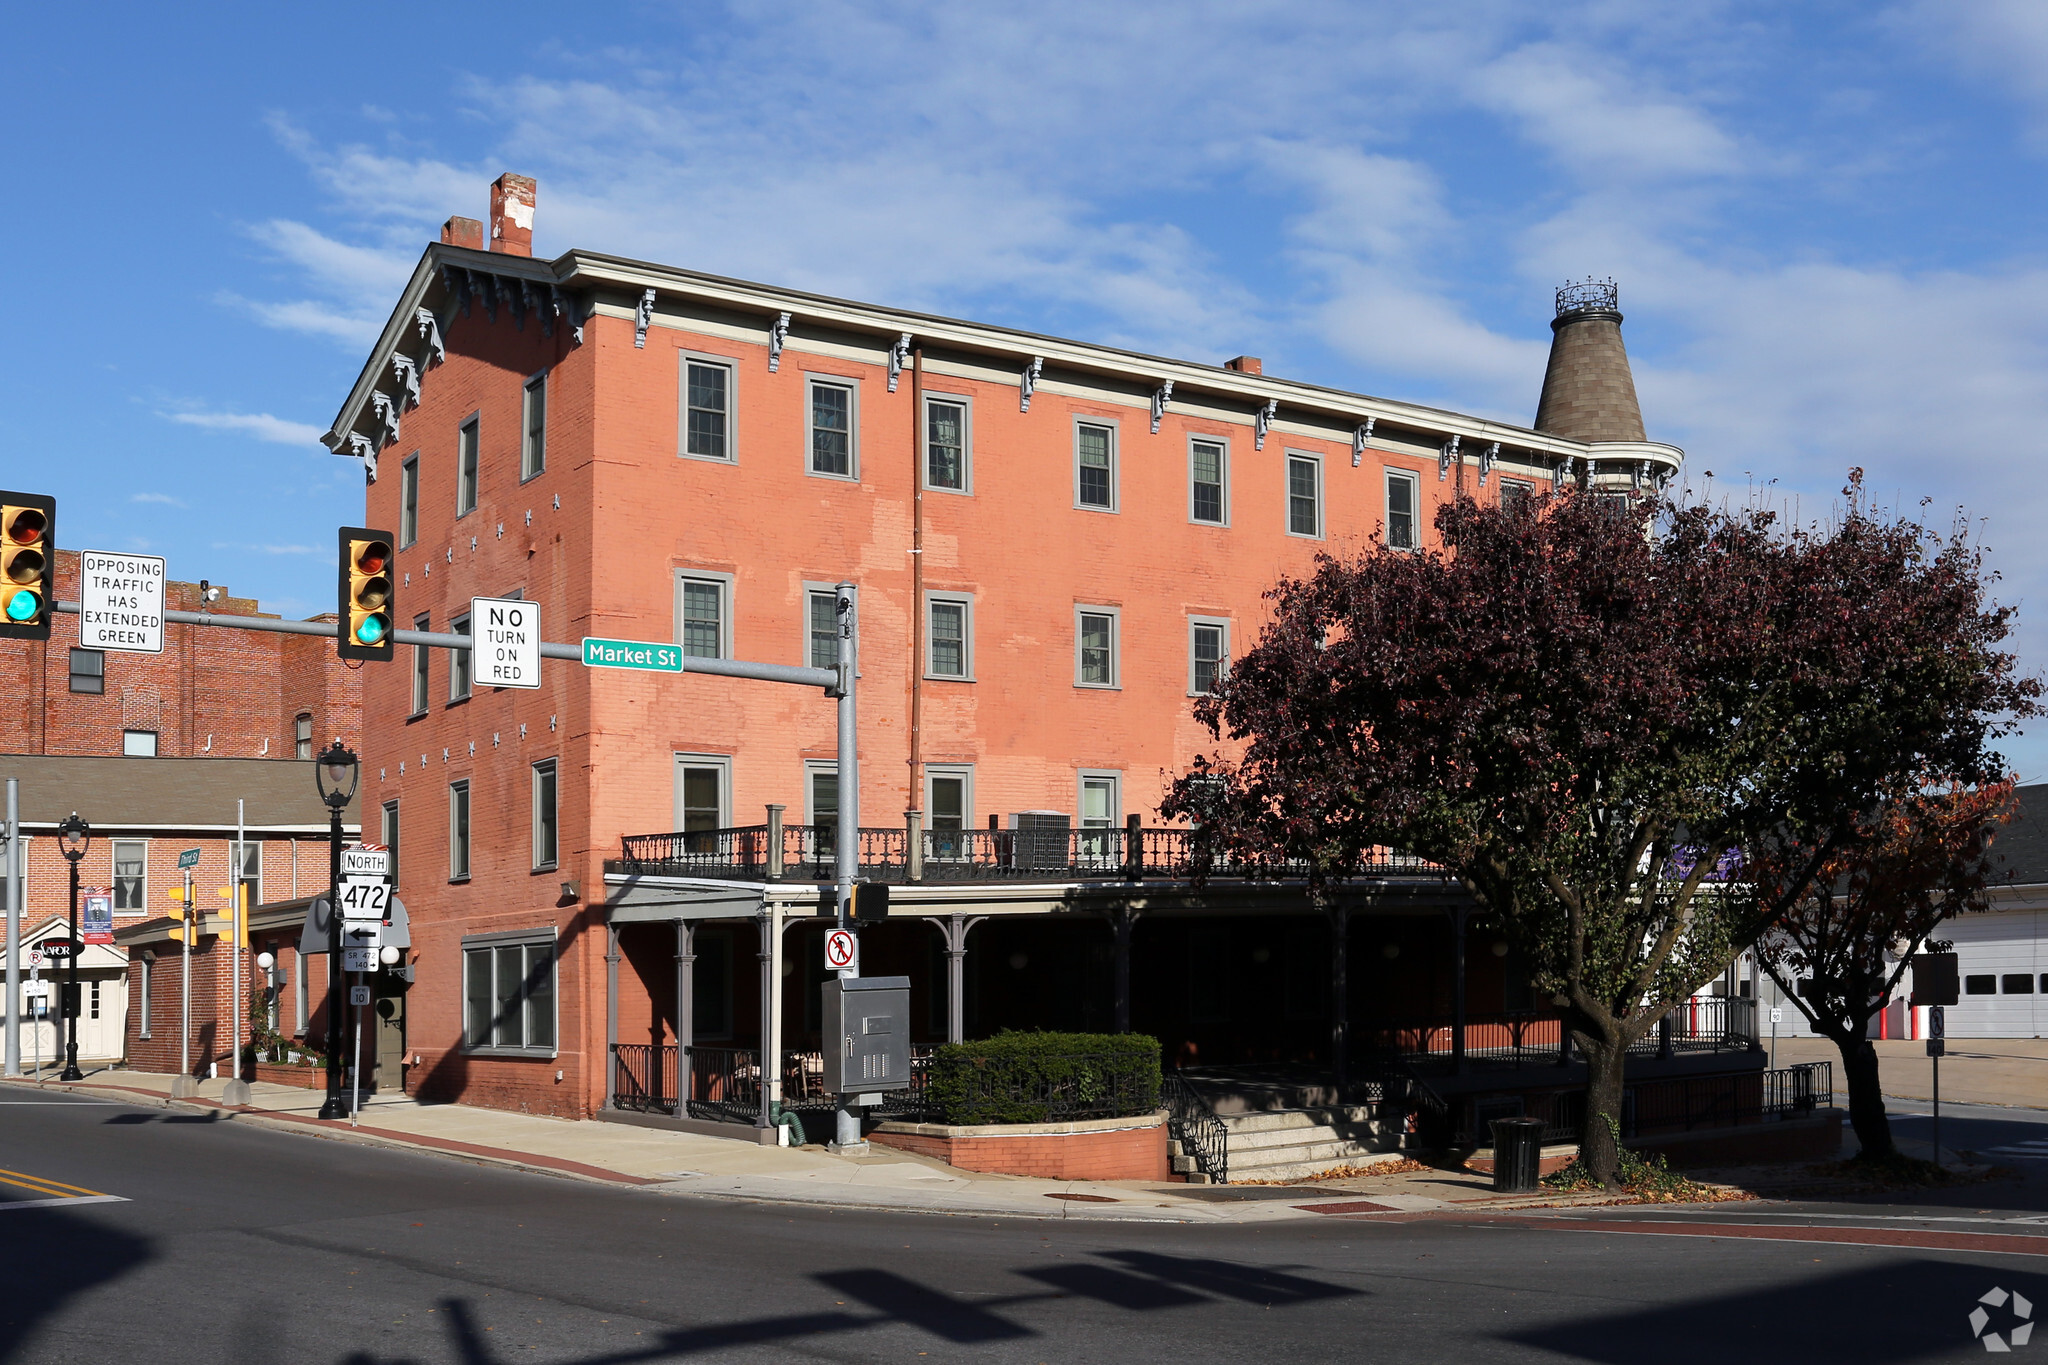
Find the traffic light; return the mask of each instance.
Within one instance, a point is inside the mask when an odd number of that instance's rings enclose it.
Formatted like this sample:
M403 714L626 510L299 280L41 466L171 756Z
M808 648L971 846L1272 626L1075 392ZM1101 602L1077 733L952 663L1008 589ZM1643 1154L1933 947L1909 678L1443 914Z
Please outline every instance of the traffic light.
M856 884L852 887L851 918L856 923L878 923L888 918L890 905L890 886L886 883L865 882Z
M0 491L0 638L49 639L54 599L55 550L54 545L55 499L47 496Z
M168 937L182 944L187 942L186 926L191 917L192 907L186 903L186 889L182 886L172 886L167 893L167 898L176 904L176 909L171 912L171 917L178 921L177 925L169 931Z
M394 538L389 531L345 526L339 530L338 609L342 632L337 648L341 658L359 660L391 660L395 655L394 626L394 595L391 577Z

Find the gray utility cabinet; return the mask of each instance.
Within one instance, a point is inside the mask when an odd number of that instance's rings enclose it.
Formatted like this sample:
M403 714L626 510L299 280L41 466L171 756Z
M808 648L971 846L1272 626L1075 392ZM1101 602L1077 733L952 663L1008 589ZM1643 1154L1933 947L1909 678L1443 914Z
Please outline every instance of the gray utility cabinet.
M910 1084L910 980L903 976L860 978L832 978L822 983L823 1024L822 1028L824 1089L832 1093L875 1092L906 1089Z

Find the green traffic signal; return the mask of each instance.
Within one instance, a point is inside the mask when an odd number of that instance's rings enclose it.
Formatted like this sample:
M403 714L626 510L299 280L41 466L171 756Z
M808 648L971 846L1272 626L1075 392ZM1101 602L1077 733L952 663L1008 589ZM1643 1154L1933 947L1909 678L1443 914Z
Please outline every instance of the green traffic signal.
M35 592L24 590L13 593L7 600L6 613L9 620L16 622L25 622L35 620L40 610L40 600Z
M366 645L375 645L381 642L386 632L386 624L381 616L371 615L364 618L357 627L354 633L359 642Z

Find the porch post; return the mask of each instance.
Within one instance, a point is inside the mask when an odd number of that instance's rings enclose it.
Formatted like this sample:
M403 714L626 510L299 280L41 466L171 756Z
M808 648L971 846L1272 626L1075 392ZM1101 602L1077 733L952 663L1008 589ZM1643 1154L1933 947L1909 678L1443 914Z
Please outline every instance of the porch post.
M948 962L948 1042L957 1043L965 1041L964 972L967 934L986 917L982 916L971 918L956 913L949 916L946 922L932 921L943 935Z
M605 1092L604 1109L609 1110L615 1109L618 1032L618 966L620 959L618 925L608 921L607 926L606 979L606 1008L607 1054L605 1066Z
M779 880L783 877L785 868L784 853L783 824L785 805L768 802L766 806L766 879L772 881Z
M760 1022L759 1039L760 1071L760 1106L755 1126L763 1130L771 1126L770 1110L779 1108L780 1099L779 1030L780 996L780 916L773 907L764 906L763 912L756 918L759 941L757 954L760 968Z
M1331 958L1332 968L1331 984L1332 1054L1334 1078L1340 1104L1348 1079L1348 910L1333 907L1325 913L1333 934Z
M1114 1032L1121 1034L1130 1033L1130 944L1135 921L1139 914L1127 906L1113 913L1111 920L1115 946L1114 967Z
M922 835L923 831L923 810L913 808L905 810L907 845L906 850L907 880L912 883L922 882L923 878L923 867L924 851Z
M1454 1010L1452 1039L1454 1071L1457 1075L1466 1071L1467 975L1466 952L1467 908L1461 906L1454 911Z
M676 943L676 1011L675 1030L677 1054L676 1117L687 1117L687 1103L691 1096L691 1067L689 1053L694 1041L694 923L679 918L675 921Z

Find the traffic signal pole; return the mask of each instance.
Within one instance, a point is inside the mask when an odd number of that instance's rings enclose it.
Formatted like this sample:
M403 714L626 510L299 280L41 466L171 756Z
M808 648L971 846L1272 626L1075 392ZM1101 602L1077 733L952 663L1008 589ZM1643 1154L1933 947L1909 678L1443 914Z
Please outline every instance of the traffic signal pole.
M859 804L858 797L856 683L858 663L857 601L852 583L840 582L834 590L839 633L837 717L837 789L838 801L835 864L837 928L851 929L853 889L858 873ZM860 1127L861 1117L853 1094L841 1093L835 1115L834 1150L859 1153L865 1150ZM844 1046L843 1039L821 1039L824 1047ZM837 973L841 979L857 976L857 970L842 970Z

